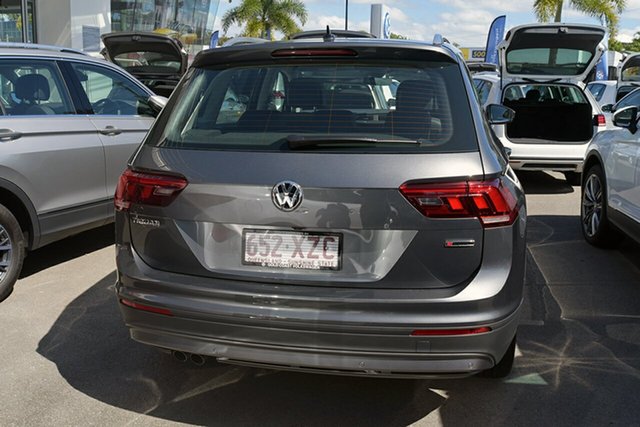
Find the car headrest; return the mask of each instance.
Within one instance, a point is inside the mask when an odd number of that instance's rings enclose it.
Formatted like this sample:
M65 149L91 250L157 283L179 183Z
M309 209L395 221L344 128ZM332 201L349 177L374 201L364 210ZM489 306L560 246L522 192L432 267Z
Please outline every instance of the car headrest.
M28 74L18 78L15 83L15 94L19 99L29 101L39 101L48 100L50 96L50 89L48 81L43 75L35 74Z
M535 89L532 89L528 90L525 96L526 99L529 100L537 101L540 99L541 93L539 90Z
M299 78L291 80L286 91L286 104L291 111L298 108L304 110L315 110L323 108L323 86L321 81L309 78Z
M396 94L396 109L425 109L427 106L433 95L432 83L421 80L405 80L398 86Z

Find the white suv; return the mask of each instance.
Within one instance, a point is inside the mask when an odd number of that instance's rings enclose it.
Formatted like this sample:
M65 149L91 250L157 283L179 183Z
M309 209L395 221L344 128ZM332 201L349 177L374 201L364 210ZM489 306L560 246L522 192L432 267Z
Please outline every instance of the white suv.
M507 33L506 39L499 46L501 73L499 78L500 90L495 92L499 98L485 101L487 104L500 103L515 111L515 118L510 124L494 126L494 130L504 146L511 150L510 164L514 169L529 170L550 170L563 171L571 183L578 183L586 148L594 135L606 126L604 115L592 95L586 90L583 83L605 49L601 44L606 29L598 26L570 24L535 24L515 27Z

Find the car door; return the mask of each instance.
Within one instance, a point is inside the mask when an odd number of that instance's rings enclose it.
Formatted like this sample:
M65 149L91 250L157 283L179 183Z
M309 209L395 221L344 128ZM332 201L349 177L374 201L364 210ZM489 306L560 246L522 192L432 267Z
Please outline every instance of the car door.
M76 62L71 64L75 75L79 78L81 87L89 102L93 113L89 116L104 146L106 170L106 193L113 196L119 177L126 167L129 159L143 139L154 120L155 114L148 101L151 94L135 82L132 78L109 67L97 64Z
M611 207L640 222L640 132L631 133L628 129L616 127L610 134L610 151L605 163L609 203Z
M0 59L0 101L2 108L0 119L0 178L16 185L27 195L37 212L43 237L42 243L52 240L71 229L102 221L106 219L108 202L105 187L105 175L104 154L101 143L90 120L77 113L57 62L53 60L14 57Z

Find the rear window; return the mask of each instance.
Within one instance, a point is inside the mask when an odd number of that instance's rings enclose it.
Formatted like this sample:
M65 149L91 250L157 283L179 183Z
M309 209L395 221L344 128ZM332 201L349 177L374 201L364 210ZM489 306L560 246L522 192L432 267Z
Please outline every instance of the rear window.
M182 62L173 55L159 52L153 52L139 51L137 52L129 52L118 54L113 58L113 62L130 72L148 72L175 73L180 71Z
M507 71L512 74L537 75L564 75L569 76L582 74L586 69L593 56L592 52L577 49L555 48L529 48L523 49L511 50L507 52Z
M322 140L314 149L360 152L457 152L478 150L468 97L458 65L450 62L407 63L391 66L362 63L295 63L215 69L204 68L192 70L177 96L179 100L171 111L161 136L147 139L147 144L174 148L197 149L281 151L291 149L291 139Z

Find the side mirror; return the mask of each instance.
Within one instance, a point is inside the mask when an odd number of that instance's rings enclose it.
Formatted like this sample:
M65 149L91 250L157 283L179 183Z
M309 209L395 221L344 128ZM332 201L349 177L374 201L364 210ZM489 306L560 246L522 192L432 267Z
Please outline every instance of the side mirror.
M601 108L603 112L613 112L613 104L605 104L607 105L603 105Z
M167 98L162 96L156 95L151 95L148 101L150 106L156 114L159 114L166 104L167 104L168 100Z
M614 126L628 129L632 134L636 133L638 129L638 107L631 106L618 110L613 116L613 122Z
M510 123L514 120L515 116L515 111L509 108L502 105L495 104L491 104L486 107L486 112L488 120L490 124L506 124Z

